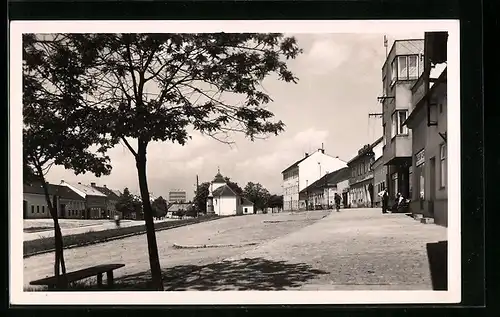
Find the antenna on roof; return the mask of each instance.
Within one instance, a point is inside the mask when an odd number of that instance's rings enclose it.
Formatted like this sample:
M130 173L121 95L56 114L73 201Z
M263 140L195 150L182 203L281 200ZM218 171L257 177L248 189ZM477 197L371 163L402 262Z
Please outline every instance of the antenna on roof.
M388 51L387 51L388 49L388 40L386 35L384 35L384 39L385 55L387 59Z

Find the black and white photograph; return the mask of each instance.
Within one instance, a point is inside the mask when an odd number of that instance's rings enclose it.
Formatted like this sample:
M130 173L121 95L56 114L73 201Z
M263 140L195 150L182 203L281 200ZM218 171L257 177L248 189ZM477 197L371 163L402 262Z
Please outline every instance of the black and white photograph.
M244 21L14 21L10 27L10 230L11 302L18 304L115 305L312 304L456 303L461 301L460 172L460 53L458 20Z

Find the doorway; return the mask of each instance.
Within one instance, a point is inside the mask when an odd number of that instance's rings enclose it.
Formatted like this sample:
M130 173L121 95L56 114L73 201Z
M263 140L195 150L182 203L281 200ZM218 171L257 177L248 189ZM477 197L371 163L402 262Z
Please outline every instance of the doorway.
M23 218L26 219L28 218L28 205L26 200L23 200Z
M429 214L434 217L434 206L436 187L436 161L434 156L430 160L430 175L429 182L430 180L429 187Z

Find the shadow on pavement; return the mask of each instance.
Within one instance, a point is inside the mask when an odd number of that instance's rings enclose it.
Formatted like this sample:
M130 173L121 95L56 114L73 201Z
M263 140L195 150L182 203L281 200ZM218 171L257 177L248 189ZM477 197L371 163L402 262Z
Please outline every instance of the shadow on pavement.
M426 245L427 249L428 259L430 268L433 287L434 290L448 290L447 266L448 242L446 241L440 241L435 243L429 243Z
M197 290L201 291L208 290L284 290L288 288L299 287L309 280L327 272L314 269L309 265L304 263L287 263L283 261L271 261L261 258L224 261L199 266L195 265L180 265L163 270L164 289L168 291ZM113 290L120 291L138 291L150 289L151 276L149 271L117 278ZM81 290L97 290L93 285L84 287L77 287Z

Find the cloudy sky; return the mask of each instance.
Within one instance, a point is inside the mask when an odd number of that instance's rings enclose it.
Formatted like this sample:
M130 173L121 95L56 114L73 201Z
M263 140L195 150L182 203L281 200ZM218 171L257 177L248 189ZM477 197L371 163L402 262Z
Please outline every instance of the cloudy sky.
M170 189L185 189L188 193L188 198L192 198L198 174L200 182L212 180L219 166L222 174L237 182L243 187L249 181L262 183L272 193L281 193L281 171L308 152L316 151L324 143L325 153L347 161L355 155L360 147L381 137L381 119L367 117L369 113L376 113L382 111L376 99L382 92L382 79L381 68L385 59L385 48L383 44L383 34L293 34L305 52L289 63L289 67L299 78L298 84L288 84L272 79L264 81L264 87L274 100L268 107L286 126L286 131L278 136L273 136L266 140L258 140L254 142L237 135L231 138L237 143L232 147L195 133L186 146L169 143L153 143L148 146L148 182L150 190L157 196L167 197ZM96 183L101 186L106 185L110 188L122 190L126 186L133 192L138 192L138 182L134 159L125 146L119 145L109 152L113 168L111 175L99 178L89 174L77 176L61 167L53 166L48 176L49 182L58 183L62 180L69 182ZM423 38L423 32L402 34L387 34L390 48L394 39Z

